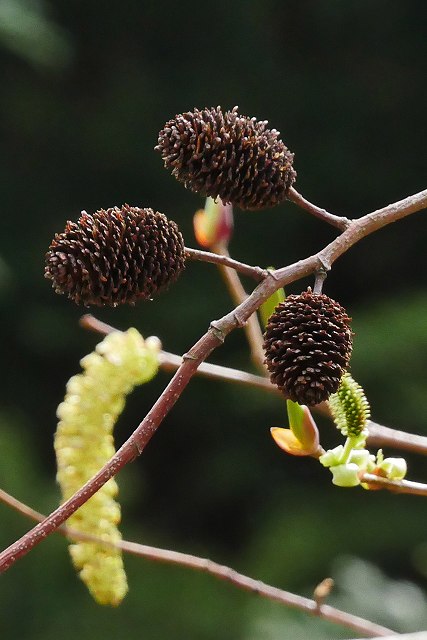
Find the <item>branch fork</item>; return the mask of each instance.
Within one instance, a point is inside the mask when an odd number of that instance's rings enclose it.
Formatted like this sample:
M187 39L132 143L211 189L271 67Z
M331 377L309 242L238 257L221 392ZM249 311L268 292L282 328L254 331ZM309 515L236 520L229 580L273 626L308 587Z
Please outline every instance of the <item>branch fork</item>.
M185 359L159 398L134 432L104 467L94 476L74 495L54 511L43 521L11 545L0 554L0 572L6 570L45 538L52 533L102 486L124 466L142 452L164 418L172 408L200 365L236 326L236 314L243 321L248 319L277 289L314 272L318 268L319 257L331 265L351 247L363 238L387 225L424 208L427 206L427 189L386 207L368 214L354 221L350 225L347 219L327 216L330 223L342 230L341 234L320 252L283 268L276 270L275 277L264 278L251 294L232 311L213 323L209 329L189 351L195 359ZM298 194L292 192L293 201L299 200L300 207L307 208L306 201ZM318 217L325 219L324 210L317 208Z

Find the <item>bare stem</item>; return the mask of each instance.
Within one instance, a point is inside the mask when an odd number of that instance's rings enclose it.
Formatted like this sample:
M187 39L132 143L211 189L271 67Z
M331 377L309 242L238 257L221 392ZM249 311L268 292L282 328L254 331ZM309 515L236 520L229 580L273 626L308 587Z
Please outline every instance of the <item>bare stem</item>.
M398 639L401 640L427 640L427 631L423 631L419 632L405 634L398 634ZM385 637L381 636L384 640L395 640L397 634L394 633L390 636ZM354 640L363 640L363 637L358 639L351 639ZM377 640L377 638L372 638L372 640Z
M400 449L417 453L423 455L427 455L427 437L410 433L385 426L370 420L367 427L369 434L367 440L368 445L381 446L388 446L396 449ZM318 412L331 418L331 414L327 401L313 407Z
M392 480L372 474L366 473L361 478L361 482L368 484L372 487L378 489L386 489L392 492L397 493L413 494L414 495L427 496L427 484L406 480Z
M197 375L213 379L222 380L235 383L262 389L271 393L280 394L278 388L270 382L268 378L256 375L243 371L210 363L202 362L197 371ZM105 335L119 330L101 321L90 314L86 314L80 318L80 325L84 328ZM182 362L182 357L178 355L161 350L159 356L159 363L161 368L166 371L174 371L178 369Z
M25 555L44 538L52 533L107 482L110 478L116 475L127 463L131 462L140 455L164 418L174 405L202 361L218 346L222 345L224 337L221 329L216 323L212 323L205 335L193 347L188 353L183 355L183 362L163 392L140 424L110 460L84 485L72 496L46 518L0 554L0 572L5 571L21 557Z
M174 405L202 362L209 356L216 347L220 346L231 331L242 326L259 307L265 301L279 288L315 272L320 259L327 269L341 256L360 240L381 228L427 206L427 189L353 221L338 237L317 254L272 272L267 276L241 304L220 319L212 322L208 330L183 358L183 362L155 404L129 438L109 461L84 486L40 523L11 545L0 554L0 571L4 571L12 565L53 532L127 463L132 461L142 452L162 421Z
M368 443L380 446L387 446L414 452L420 454L427 455L427 437L398 430L370 421L368 425L369 436L368 439Z
M187 258L194 260L211 263L227 267L244 275L259 281L263 279L268 275L268 271L258 266L251 266L233 259L228 254L220 253L214 253L186 247L185 252Z
M307 211L314 216L341 230L345 229L350 225L350 220L344 217L334 215L323 209L311 203L307 200L292 187L290 188L288 195L288 199L301 208Z
M324 268L320 268L316 271L315 278L315 282L313 290L313 294L320 295L322 292L324 282L327 276L327 272Z
M321 603L320 599L312 600L287 591L276 588L237 572L233 569L205 558L170 550L150 546L124 540L115 542L107 541L90 534L84 533L62 525L56 531L72 540L88 541L107 546L118 548L125 552L154 561L183 566L206 573L231 583L236 587L253 593L312 615L346 627L368 636L378 636L382 637L395 632L367 620ZM23 515L41 523L45 519L44 515L32 509L0 488L0 500Z
M103 335L107 335L115 331L121 331L114 327L98 319L91 314L84 314L79 321L80 326L86 330L90 330Z
M256 375L243 371L209 363L202 363L197 370L197 374L203 377L226 381L258 388L271 393L277 393L278 389L270 382L268 378ZM182 359L180 356L163 351L160 352L160 364L161 368L167 371L174 371L180 366Z
M427 437L391 428L369 420L368 430L369 434L367 441L369 445L386 446L413 452L427 456ZM197 370L197 374L210 378L251 386L281 396L282 394L278 387L262 376L258 376L239 370L208 363L202 363ZM85 314L80 320L80 325L84 328L105 335L117 329L101 321L90 314ZM167 371L173 371L179 368L183 357L164 351L160 351L160 366ZM324 402L314 407L315 411L331 418L328 402Z
M266 374L266 369L264 364L263 338L262 333L256 312L247 319L244 329L251 353L251 358L258 370ZM244 289L242 284L236 271L219 264L219 268L231 297L235 305L239 305L249 297ZM214 248L217 254L229 259L228 248L223 245L218 245ZM265 275L269 275L269 271L265 270Z

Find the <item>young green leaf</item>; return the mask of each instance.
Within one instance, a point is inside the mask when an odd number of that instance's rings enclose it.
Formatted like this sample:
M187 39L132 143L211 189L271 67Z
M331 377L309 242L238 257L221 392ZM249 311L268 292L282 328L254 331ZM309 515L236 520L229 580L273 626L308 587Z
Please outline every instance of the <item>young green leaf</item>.
M285 292L283 288L280 288L274 293L260 306L259 311L260 316L263 328L267 326L268 320L274 311L277 305L285 300ZM272 267L267 268L272 270Z

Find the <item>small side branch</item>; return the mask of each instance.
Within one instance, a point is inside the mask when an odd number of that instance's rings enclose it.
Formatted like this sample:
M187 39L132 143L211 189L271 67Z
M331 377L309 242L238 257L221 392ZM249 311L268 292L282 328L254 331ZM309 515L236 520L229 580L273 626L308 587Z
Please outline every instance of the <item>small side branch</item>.
M221 253L215 253L186 247L185 252L188 259L220 265L227 267L236 271L257 281L261 281L269 275L269 271L258 266L252 266L233 259L228 255Z
M115 476L125 465L135 460L143 451L160 424L175 404L195 373L202 361L209 356L212 351L222 343L214 332L209 329L205 334L191 349L192 358L184 360L177 371L151 409L132 434L108 462L87 482L73 495L30 531L3 551L0 555L0 573L6 570L54 531L64 522L111 478ZM228 328L227 334L235 326L233 321Z
M427 437L422 435L414 434L392 428L370 421L368 427L369 434L367 443L379 446L388 446L398 449L402 449L424 455L427 455Z
M228 582L239 588L309 614L349 628L356 632L371 636L383 637L394 633L393 631L367 620L332 607L287 591L282 590L246 576L229 567L217 563L208 559L184 553L154 547L124 540L114 543L108 542L90 534L82 533L61 525L56 531L70 539L94 542L121 549L123 551L149 560L182 566L203 572ZM4 491L0 488L0 500L20 513L37 522L42 522L45 516L26 505Z
M371 488L378 489L386 489L395 493L402 493L423 496L427 496L427 484L406 480L401 480L397 481L378 476L373 474L365 473L361 478L361 482L370 485Z
M197 374L203 377L231 382L261 389L274 394L280 393L277 387L271 383L267 377L255 375L244 371L209 363L202 362L197 370ZM101 321L90 314L86 314L80 318L79 325L85 329L93 331L102 335L106 335L112 332L119 330L110 325ZM174 371L178 369L182 362L182 357L178 355L161 350L159 355L161 368L166 371Z
M427 455L427 437L391 428L369 420L368 430L369 434L367 441L369 445L382 446L387 446L397 449L411 451L423 455ZM250 386L281 396L280 390L266 378L242 371L204 362L198 367L197 374L207 377ZM105 335L117 329L101 321L89 313L80 318L80 325L84 328ZM181 365L182 357L161 350L160 355L160 366L167 371L174 371ZM324 402L314 407L315 411L331 418L328 402Z
M265 373L263 343L263 338L261 329L256 312L247 319L247 323L243 326L249 346L252 361L260 372ZM248 297L236 270L231 269L221 263L217 265L222 276L231 298L236 306L244 302ZM221 256L225 258L230 258L226 245L217 245L215 248L215 255ZM271 275L271 271L265 270L265 277Z
M289 191L288 198L292 202L312 215L343 231L348 227L351 221L345 217L337 216L311 203L292 187Z
M126 464L134 460L137 455L141 453L165 417L173 407L201 363L209 357L213 350L222 344L213 331L208 330L190 350L194 359L184 361L157 401L129 438L109 461L77 492L53 512L43 521L12 544L0 554L0 572L6 570L54 531ZM264 278L247 298L234 309L215 322L216 329L224 338L232 331L240 326L278 289L315 271L320 260L330 265L363 238L383 227L415 212L427 207L427 189L353 221L337 238L318 253L273 272L271 277Z
M313 294L320 295L322 292L324 282L327 276L327 270L322 267L317 270L315 274L315 282L313 290Z
M405 634L398 634L398 640L427 640L427 631L422 631L420 632L411 633ZM390 636L382 637L383 640L396 640L396 634L394 633ZM351 639L354 640L364 640L362 637L357 639ZM371 640L378 640L378 637L374 638Z
M209 378L231 382L257 388L273 393L277 393L277 388L267 378L249 373L239 370L209 363L202 363L199 367L197 373L201 376ZM179 367L182 360L180 356L163 351L160 351L160 364L161 368L167 371L174 371Z

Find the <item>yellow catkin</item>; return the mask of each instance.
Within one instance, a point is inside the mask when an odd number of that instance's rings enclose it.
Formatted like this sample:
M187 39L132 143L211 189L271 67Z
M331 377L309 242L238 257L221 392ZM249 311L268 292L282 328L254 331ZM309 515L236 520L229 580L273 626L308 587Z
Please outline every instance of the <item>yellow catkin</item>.
M115 450L112 432L117 419L124 407L125 397L135 386L150 380L158 371L159 340L151 337L145 341L136 329L131 328L127 331L110 333L94 350L80 361L84 372L71 378L67 385L65 398L56 411L59 420L54 443L57 460L57 480L61 489L63 502L68 499L114 455ZM100 604L118 606L128 591L121 550L91 542L77 542L70 545L70 552L73 563L93 597ZM115 480L111 478L104 486L68 519L67 524L78 531L91 534L112 542L118 541L122 538L117 526L120 521L120 506L115 500L118 490Z

